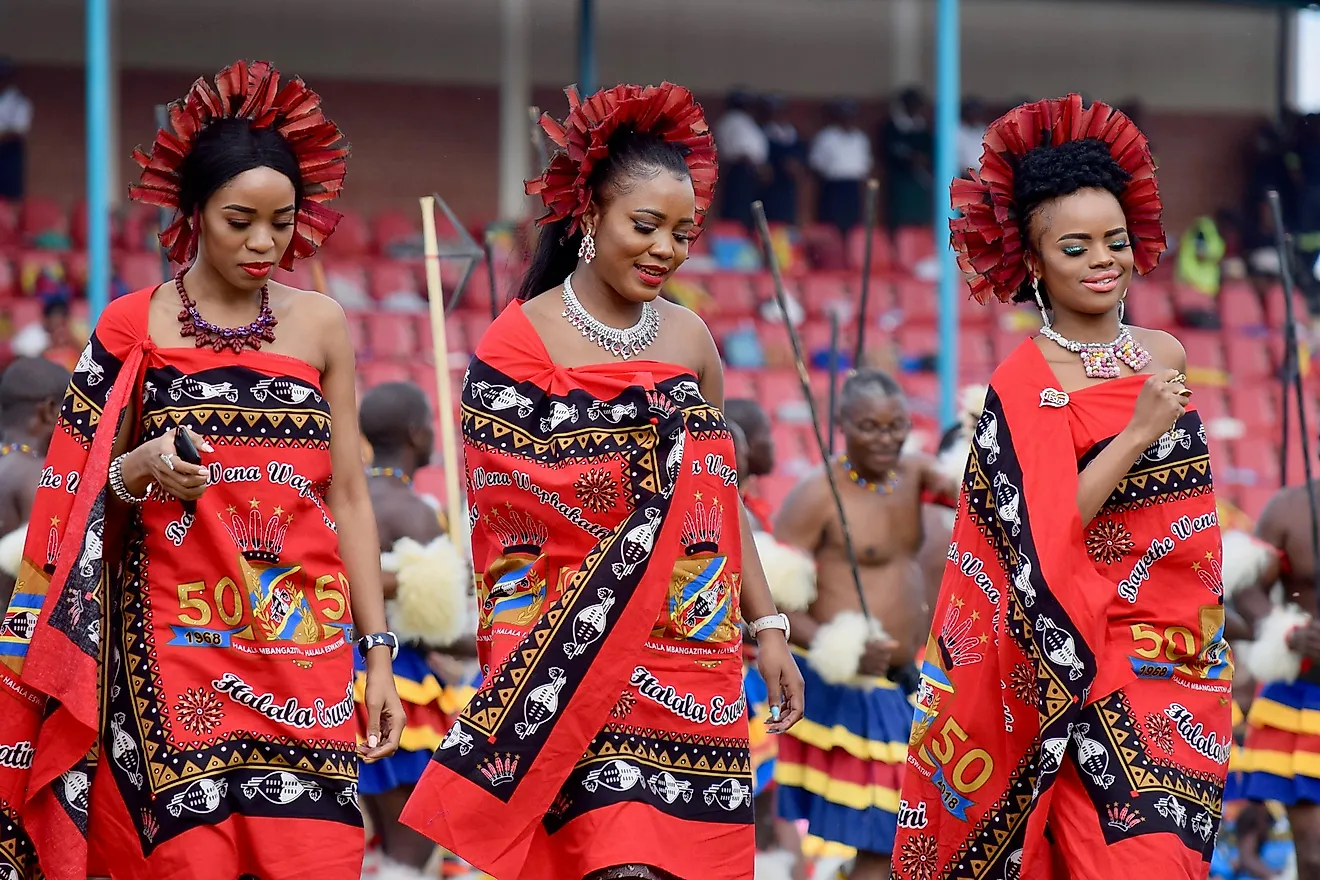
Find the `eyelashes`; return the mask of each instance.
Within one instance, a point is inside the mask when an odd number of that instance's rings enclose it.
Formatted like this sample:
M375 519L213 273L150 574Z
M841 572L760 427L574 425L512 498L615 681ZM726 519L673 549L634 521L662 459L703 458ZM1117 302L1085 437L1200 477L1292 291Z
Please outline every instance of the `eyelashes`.
M1083 256L1088 250L1085 246L1075 245L1062 248L1062 254L1071 257ZM1126 239L1119 239L1109 244L1109 249L1113 251L1122 251L1130 248L1130 242Z

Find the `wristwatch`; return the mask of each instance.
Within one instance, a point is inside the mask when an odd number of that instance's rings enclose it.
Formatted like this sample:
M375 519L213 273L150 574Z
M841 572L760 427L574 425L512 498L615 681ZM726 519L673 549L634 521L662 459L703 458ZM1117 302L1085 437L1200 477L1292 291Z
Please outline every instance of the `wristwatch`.
M370 649L380 646L389 646L391 650L391 660L397 659L399 648L399 640L395 634L389 631L361 636L357 641L357 648L361 657L365 660Z
M761 631L768 629L777 629L783 631L785 640L789 639L790 627L789 620L786 614L780 613L756 619L749 624L749 628L753 637L757 637Z

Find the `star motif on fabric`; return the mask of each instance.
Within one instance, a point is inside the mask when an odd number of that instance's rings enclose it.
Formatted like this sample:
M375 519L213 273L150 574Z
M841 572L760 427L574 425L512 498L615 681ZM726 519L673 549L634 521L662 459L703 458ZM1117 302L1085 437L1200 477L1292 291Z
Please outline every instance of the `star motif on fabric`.
M282 507L277 505L274 509L273 514L278 517L282 515L284 511Z
M251 509L258 509L260 506L260 500L256 498L249 499L249 505Z
M59 517L51 517L50 524L53 526L58 526L61 521Z

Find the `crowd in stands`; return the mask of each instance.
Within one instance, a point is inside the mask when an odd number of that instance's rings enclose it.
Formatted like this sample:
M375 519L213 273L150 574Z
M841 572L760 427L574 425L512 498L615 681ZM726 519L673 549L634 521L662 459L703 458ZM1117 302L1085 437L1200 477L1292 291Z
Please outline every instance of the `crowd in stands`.
M918 91L897 94L874 138L858 125L857 105L839 101L824 108L824 126L809 139L800 133L781 98L735 93L714 126L721 153L723 213L697 241L688 264L666 288L666 295L702 312L721 345L728 369L728 395L765 400L774 418L782 465L769 493L780 496L818 458L784 326L746 208L755 197L765 202L776 250L790 287L789 315L804 343L820 410L825 411L834 321L839 325L836 362L845 370L854 362L859 326L865 324L865 358L898 374L913 401L917 443L934 453L939 437L936 365L940 347L929 102ZM1216 480L1228 498L1253 515L1280 481L1282 413L1278 391L1284 305L1264 192L1275 186L1284 194L1285 220L1298 232L1300 307L1320 314L1316 260L1320 255L1320 130L1315 118L1293 117L1280 126L1262 126L1252 148L1248 189L1239 208L1199 220L1181 235L1157 272L1134 286L1128 320L1177 331L1189 351L1189 374L1216 447ZM368 218L350 211L319 259L277 279L336 297L349 313L363 389L391 379L411 379L435 391L430 325L417 317L427 308L417 215L388 209ZM0 196L0 365L18 354L40 353L73 367L87 334L85 208L67 208L36 195L15 199ZM494 280L486 263L478 261L448 314L449 369L456 380L493 314L511 295L531 231L525 227L495 235ZM986 308L960 301L959 384L985 382L994 365L1040 322L1033 308ZM113 221L113 295L159 283L167 272L155 242L158 216L139 207L118 209ZM858 313L866 237L861 222L862 186L871 175L881 178L882 219L873 236L870 302L863 322ZM6 178L6 144L19 143L33 114L0 67L0 187ZM993 108L973 98L964 105L959 161L972 165ZM445 260L443 274L451 295L472 259ZM1286 464L1291 481L1302 473L1296 441ZM815 199L814 219L800 209Z

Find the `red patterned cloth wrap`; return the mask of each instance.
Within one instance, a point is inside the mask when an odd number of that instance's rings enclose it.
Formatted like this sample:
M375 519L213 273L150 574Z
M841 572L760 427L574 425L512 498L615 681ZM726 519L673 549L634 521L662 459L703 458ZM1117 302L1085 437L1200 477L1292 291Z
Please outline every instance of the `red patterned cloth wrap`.
M254 128L271 128L285 140L297 161L302 185L292 241L279 262L281 267L291 271L295 259L311 256L335 229L342 215L323 204L341 194L350 150L339 128L323 114L319 97L296 76L281 84L279 72L268 62L238 62L219 72L212 81L197 79L185 97L168 105L169 129L160 129L149 153L138 147L132 157L142 169L140 182L128 188L131 199L171 210L179 209L184 164L200 132L216 119L229 118L247 119ZM198 236L196 217L180 212L158 238L174 263L186 264L196 256Z
M950 221L951 241L962 270L972 276L969 283L973 297L984 305L992 296L1008 303L1027 281L1026 248L1014 192L1014 179L1020 159L1036 147L1092 138L1105 142L1117 164L1131 177L1120 199L1132 238L1135 269L1142 275L1154 269L1167 246L1161 220L1162 205L1155 175L1156 168L1145 136L1126 115L1099 101L1086 108L1080 95L1022 104L988 126L980 168L951 183L951 203L958 216Z
M109 874L115 880L231 880L241 874L286 878L358 878L364 835L357 806L349 592L324 494L331 478L330 413L315 370L301 361L270 353L219 354L209 349L158 349L147 337L150 288L121 298L107 308L73 375L38 493L18 583L0 636L0 756L0 876L62 880ZM127 510L104 488L116 430L131 431L140 443L183 424L208 438L212 485L189 514L177 500L157 495Z
M545 113L539 121L549 140L560 148L542 175L526 183L527 194L540 196L548 212L537 221L540 225L571 218L567 234L575 233L592 197L591 177L596 164L608 155L610 138L617 132L629 129L654 135L683 149L694 190L697 233L711 204L718 173L716 147L701 107L686 88L667 82L657 86L621 85L599 91L583 101L574 86L565 90L571 111L561 124Z
M555 365L517 302L507 308L484 336L463 385L462 418L480 620L477 640L484 682L449 731L403 814L403 821L499 880L564 880L621 864L646 864L681 877L750 880L753 875L752 782L741 652L739 512L732 439L721 412L702 398L697 379L682 367L653 361L618 362L571 369Z
M924 659L903 786L894 861L896 879L1051 877L1054 858L1066 863L1070 880L1141 876L1158 865L1160 878L1206 878L1218 828L1231 745L1231 654L1223 636L1221 542L1204 428L1193 407L1140 456L1091 523L1083 528L1075 499L1080 472L1127 425L1145 377L1129 375L1065 395L1034 341L1027 340L996 371L972 442L949 558Z

